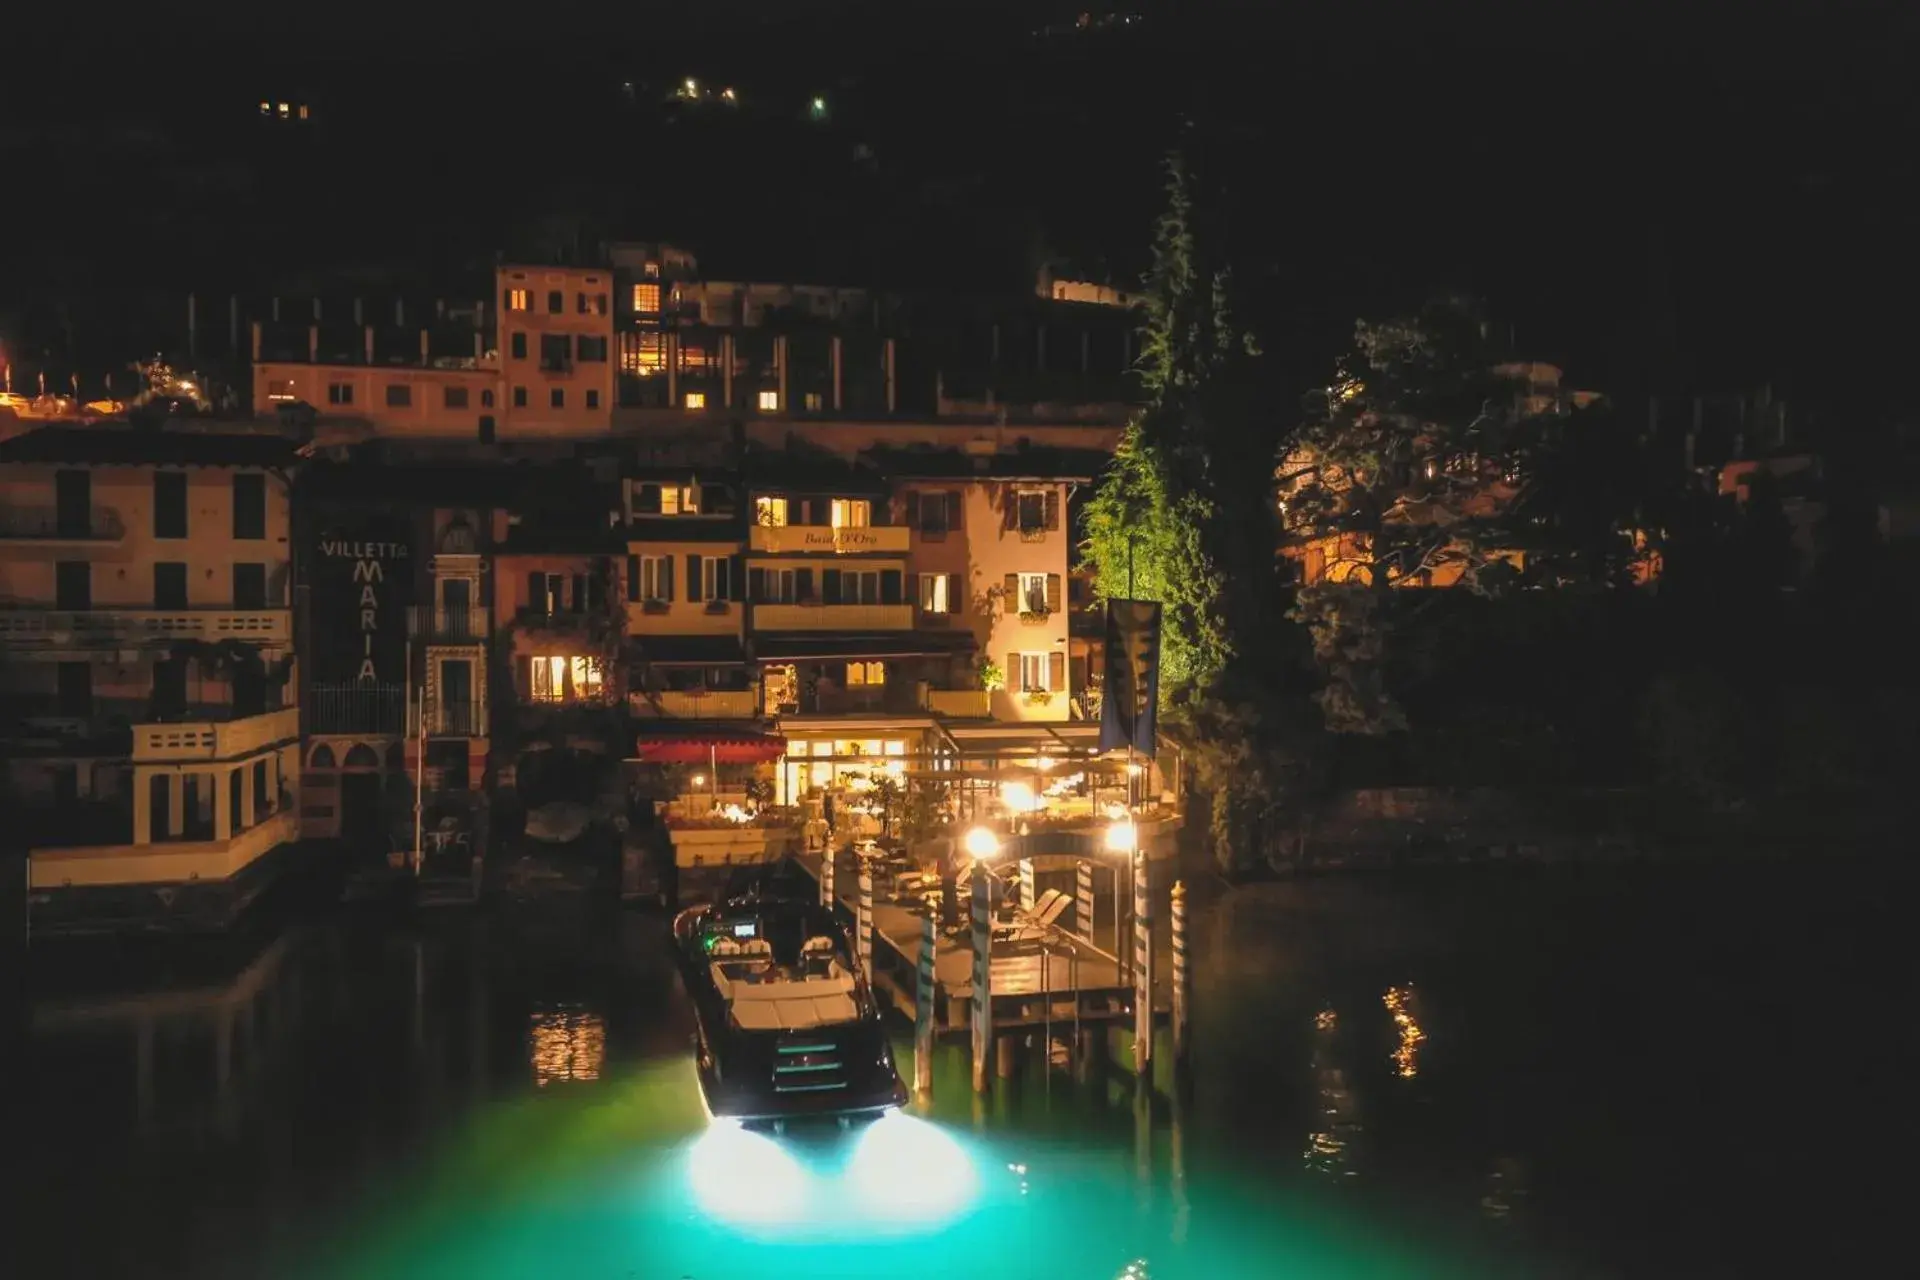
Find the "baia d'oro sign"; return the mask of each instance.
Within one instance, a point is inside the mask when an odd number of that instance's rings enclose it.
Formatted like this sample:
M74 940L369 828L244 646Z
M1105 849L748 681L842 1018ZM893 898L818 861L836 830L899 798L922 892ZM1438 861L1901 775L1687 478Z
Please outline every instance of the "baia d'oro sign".
M411 584L409 545L401 528L382 522L357 529L329 531L320 538L313 607L314 615L316 680L332 682L392 682L402 679L406 628L404 610Z

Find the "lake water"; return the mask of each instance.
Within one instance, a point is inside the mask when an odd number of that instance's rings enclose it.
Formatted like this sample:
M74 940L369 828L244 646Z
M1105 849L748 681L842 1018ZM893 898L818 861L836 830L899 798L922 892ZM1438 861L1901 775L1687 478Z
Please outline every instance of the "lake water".
M977 1103L959 1046L942 1052L932 1112L876 1131L778 1145L707 1130L686 1049L690 1026L657 919L565 901L400 925L341 915L288 923L215 946L37 949L24 983L25 1067L11 1093L15 1276L588 1277L884 1276L899 1277L1608 1276L1880 1273L1904 1226L1914 962L1905 939L1911 880L1902 870L1850 860L1830 866L1536 869L1259 885L1196 900L1195 1084L1181 1103L1035 1069Z

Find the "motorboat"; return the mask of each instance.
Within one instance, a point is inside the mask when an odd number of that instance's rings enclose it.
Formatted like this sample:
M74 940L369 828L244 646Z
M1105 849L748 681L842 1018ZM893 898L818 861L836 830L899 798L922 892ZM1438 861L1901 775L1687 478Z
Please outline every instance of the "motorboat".
M706 1107L713 1118L752 1122L879 1114L908 1100L873 994L854 957L849 933L829 910L815 902L811 883L786 864L738 875L718 901L684 910L673 922L676 950L697 1020L696 1065Z

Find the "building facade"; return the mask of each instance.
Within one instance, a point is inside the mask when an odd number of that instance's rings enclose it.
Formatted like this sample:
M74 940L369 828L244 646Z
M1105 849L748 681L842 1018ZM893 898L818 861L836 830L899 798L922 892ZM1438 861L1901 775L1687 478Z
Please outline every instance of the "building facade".
M29 848L36 929L83 929L125 916L218 923L245 905L300 832L298 674L289 597L291 448L279 437L48 426L0 443L0 701L5 707L7 780Z

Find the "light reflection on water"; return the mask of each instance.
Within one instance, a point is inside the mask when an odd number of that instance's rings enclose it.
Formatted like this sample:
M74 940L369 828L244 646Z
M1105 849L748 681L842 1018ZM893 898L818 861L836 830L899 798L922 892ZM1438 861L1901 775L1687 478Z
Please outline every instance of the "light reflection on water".
M1632 1257L1590 1273L1688 1274L1683 1262L1723 1258L1732 1207L1684 1189L1746 1176L1741 1193L1773 1192L1791 1172L1753 1119L1795 1096L1794 1038L1725 1088L1741 1090L1707 1128L1717 1094L1647 1087L1745 1035L1751 1022L1702 1011L1693 984L1657 982L1679 964L1712 965L1728 944L1699 934L1703 913L1674 910L1684 927L1650 938L1642 971L1593 959L1625 910L1608 902L1582 938L1583 887L1542 903L1528 887L1491 909L1465 891L1433 909L1410 891L1293 885L1235 896L1224 921L1197 910L1196 1088L1181 1106L1164 1089L1142 1104L1119 1077L1077 1085L1070 1070L1027 1074L976 1099L957 1045L936 1062L936 1105L908 1126L954 1158L946 1185L924 1177L926 1151L800 1148L802 1231L715 1212L713 1171L696 1167L705 1124L686 1050L689 1027L655 922L634 915L529 941L453 921L412 940L325 923L208 977L122 968L103 992L31 1000L28 1247L65 1252L73 1273L314 1277L776 1274L991 1279L1211 1276L1491 1274L1482 1253L1525 1274L1562 1274L1566 1257ZM1757 946L1705 971L1743 1014L1779 975ZM1845 1000L1855 975L1821 980L1820 997L1762 1009L1782 1029ZM1636 1235L1618 1226L1651 1203L1688 1206ZM1688 1230L1700 1241L1692 1259L1654 1253ZM1578 1222L1575 1242L1537 1238L1547 1220ZM1697 937L1707 959L1658 951ZM1454 937L1476 940L1471 964L1450 955ZM1511 922L1554 919L1546 939Z

